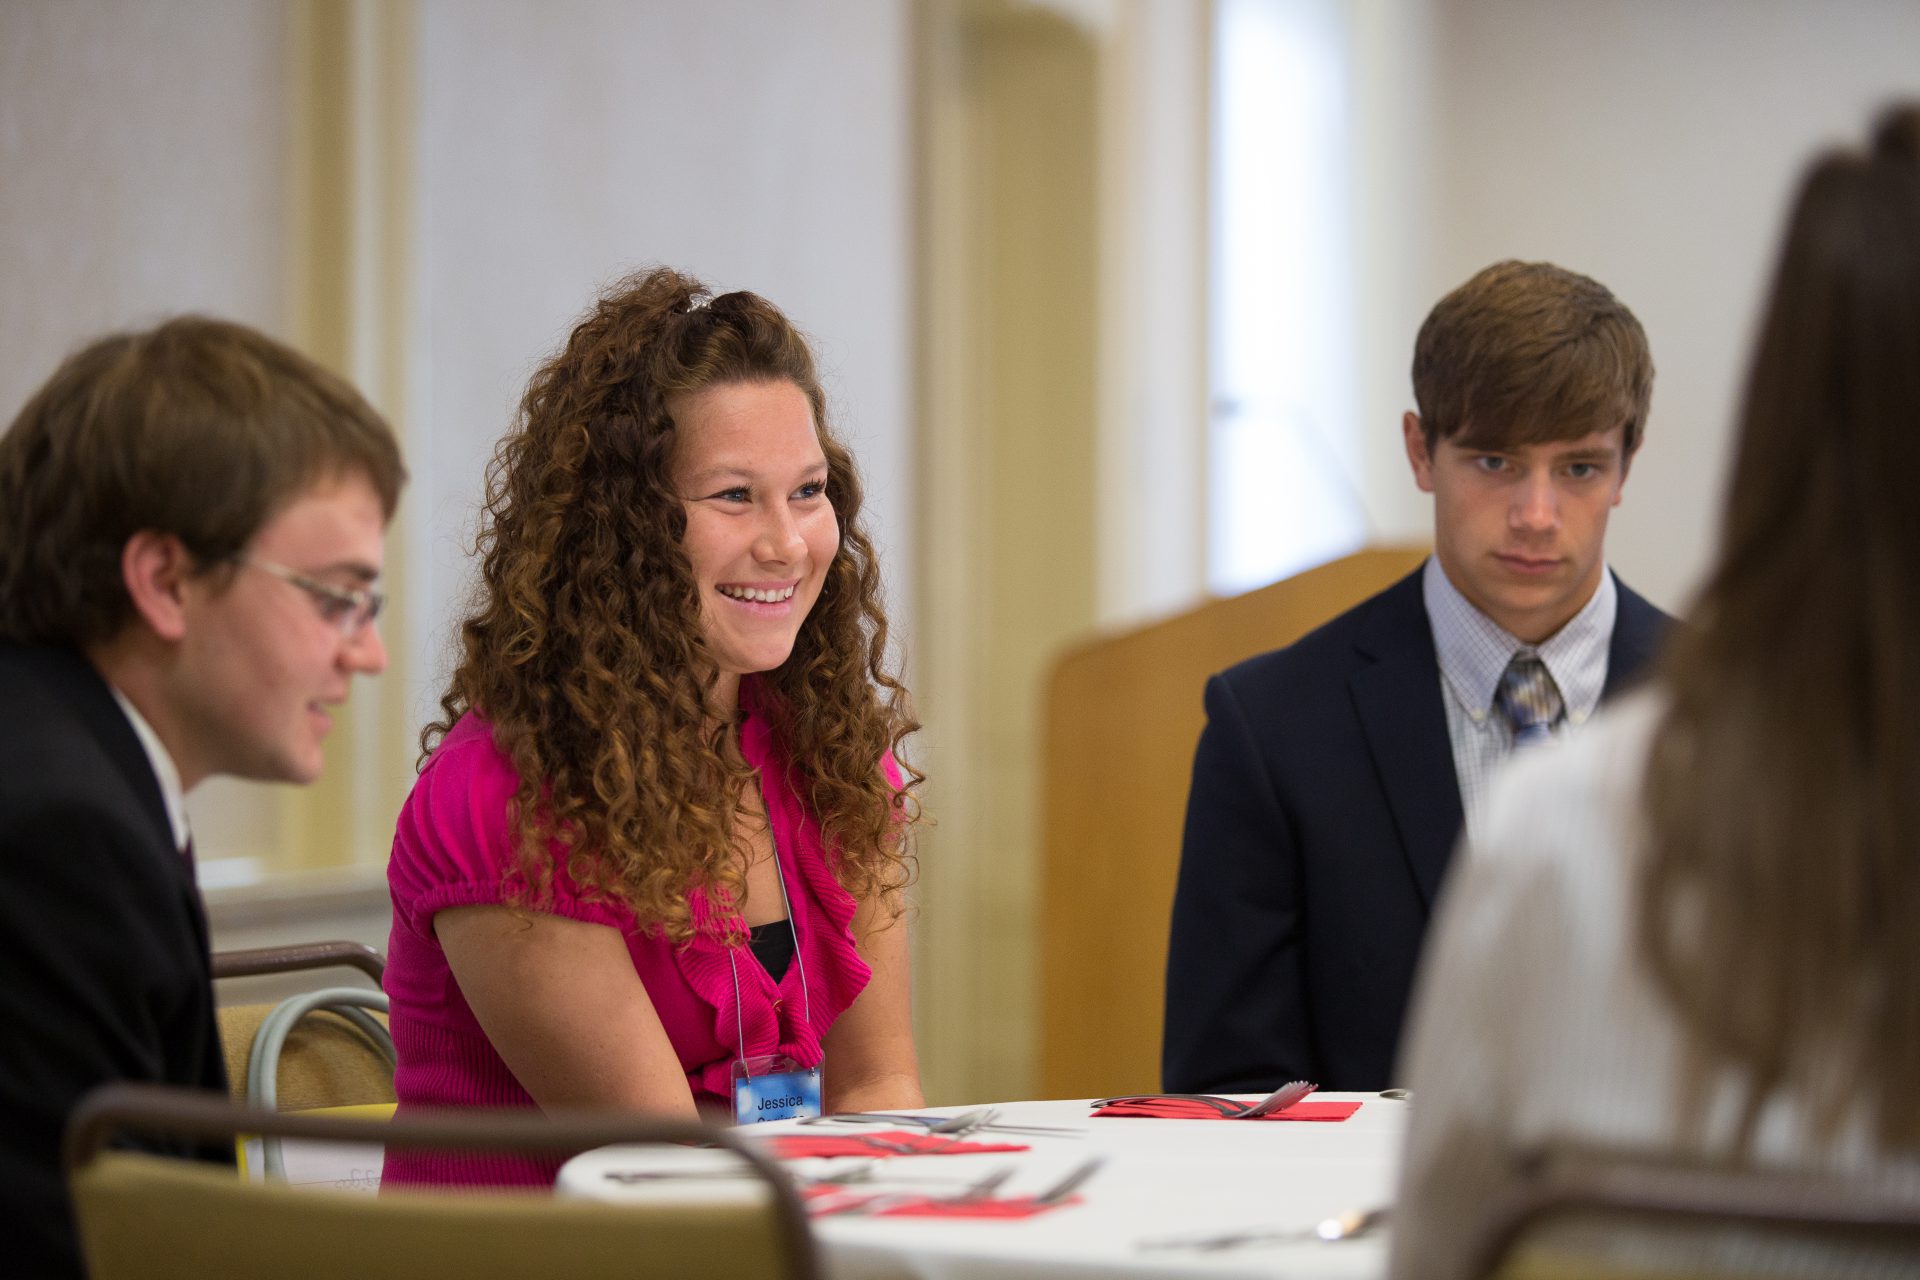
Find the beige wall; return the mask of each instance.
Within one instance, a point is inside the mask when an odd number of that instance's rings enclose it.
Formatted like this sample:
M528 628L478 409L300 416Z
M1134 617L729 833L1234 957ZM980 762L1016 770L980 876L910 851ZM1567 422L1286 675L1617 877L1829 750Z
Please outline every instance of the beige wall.
M598 290L636 267L661 262L692 271L719 289L752 288L784 307L814 338L837 421L863 468L896 613L908 613L910 384L910 154L909 41L905 6L881 0L790 7L744 0L635 4L620 0L423 0L420 8L419 445L408 519L424 553L412 590L429 624L408 702L421 719L444 677L447 633L467 581L467 551L486 454L504 429L535 362L555 349Z
M1131 0L1097 3L943 0L920 7L922 343L918 680L934 827L924 838L921 935L922 1040L929 1096L950 1101L1022 1095L1033 1081L1037 852L1042 815L1039 701L1053 656L1088 631L1181 607L1201 583L1200 424L1204 418L1205 8Z
M286 248L285 186L280 154L287 115L280 93L284 20L280 7L239 0L174 7L105 0L9 0L0 7L0 316L0 411L10 416L66 352L99 330L185 309L205 309L268 327L280 327L287 298L281 265Z
M217 313L286 336L287 187L282 155L288 113L282 90L286 21L281 6L236 0L172 7L117 0L10 0L0 6L0 420L8 420L67 352L99 332L189 310ZM222 781L210 784L194 801L195 828L202 848L249 852L274 831L273 803L262 790Z
M1622 574L1661 605L1681 608L1709 558L1731 421L1755 314L1792 182L1816 145L1861 137L1871 108L1898 93L1920 96L1920 7L1909 0L1685 0L1421 0L1436 33L1419 73L1428 79L1426 201L1398 210L1402 236L1417 236L1410 276L1423 307L1482 265L1501 257L1549 258L1596 276L1631 306L1646 326L1658 370L1647 440L1609 534L1611 557ZM1387 448L1375 498L1376 519L1384 531L1418 530L1430 517ZM1379 335L1372 359L1403 397L1414 314ZM1389 402L1387 420L1368 425L1388 441L1396 434Z
M1095 622L1100 558L1096 553L1099 374L1097 329L1101 244L1097 232L1101 60L1097 43L1077 24L1034 7L958 3L927 6L923 90L931 134L921 250L929 277L920 491L924 497L919 708L926 722L927 799L938 824L922 838L921 990L928 1096L956 1100L1007 1095L1030 1075L1038 741L1033 715L1046 663L1062 642Z

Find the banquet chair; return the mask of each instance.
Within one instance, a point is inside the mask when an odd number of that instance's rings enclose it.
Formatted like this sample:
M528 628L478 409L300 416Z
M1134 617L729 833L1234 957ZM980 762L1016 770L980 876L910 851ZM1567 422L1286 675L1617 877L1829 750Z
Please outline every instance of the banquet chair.
M366 1023L325 1007L298 1019L278 1051L274 1104L284 1110L342 1107L391 1106L395 1101L392 1060L378 1032L385 1015L374 1010ZM357 969L380 985L385 964L377 951L358 942L329 941L286 946L217 952L212 958L214 979L286 974L339 966ZM257 1032L276 1006L270 1002L221 1006L218 1017L231 1090L237 1102L247 1100L250 1061Z
M362 943L343 940L222 951L212 954L212 977L218 979L276 974L335 966L356 968L371 978L376 986L381 984L384 974L384 961L377 950Z
M726 1130L688 1122L581 1113L547 1116L531 1111L445 1113L375 1122L247 1109L206 1094L155 1085L104 1086L85 1097L69 1123L63 1155L82 1247L93 1280L204 1280L208 1277L272 1276L277 1280L415 1280L422 1275L458 1275L464 1280L516 1280L529 1275L616 1275L633 1280L814 1280L820 1270L806 1219L789 1179L772 1161ZM765 1191L760 1196L658 1207L558 1199L547 1193L400 1191L374 1196L249 1181L222 1166L108 1147L117 1133L219 1141L245 1131L315 1141L368 1142L450 1150L569 1153L609 1144L699 1143L730 1150Z
M1194 750L1204 724L1203 691L1207 677L1247 657L1290 643L1412 571L1427 555L1424 547L1371 548L1242 595L1211 601L1169 619L1093 640L1061 656L1049 675L1044 704L1039 939L1038 1097L1073 1098L1158 1089L1169 927Z
M1559 1151L1535 1155L1523 1180L1497 1202L1474 1236L1467 1276L1497 1280L1745 1280L1757 1277L1920 1274L1920 1196L1831 1175L1705 1166L1601 1152Z

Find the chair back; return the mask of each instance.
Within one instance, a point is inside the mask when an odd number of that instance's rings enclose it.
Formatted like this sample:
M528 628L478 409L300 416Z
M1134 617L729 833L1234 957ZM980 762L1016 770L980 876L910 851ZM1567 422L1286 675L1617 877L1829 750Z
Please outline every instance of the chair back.
M351 1003L354 992L342 990L338 1002L322 1001L320 1006L294 1019L283 1039L275 1037L277 1056L272 1102L283 1111L395 1103L391 1039L384 1036L384 1001L373 991L363 1021L338 1009ZM380 983L385 963L373 948L345 940L214 953L213 972L215 979L289 973L338 966L355 968ZM261 1028L287 1002L222 1005L218 1017L230 1089L236 1101L249 1101L249 1081L260 1077L253 1061L253 1048ZM262 1096L256 1087L253 1101Z
M221 951L211 956L212 978L218 979L277 974L336 966L355 968L366 974L378 987L384 978L384 960L376 950L362 943L343 940Z
M1044 711L1040 910L1039 1097L1086 1097L1159 1088L1166 954L1193 752L1204 721L1202 691L1207 677L1249 656L1290 643L1407 574L1427 555L1422 547L1369 549L1240 596L1215 600L1159 623L1099 638L1066 653L1050 672Z
M252 1110L201 1094L152 1086L115 1085L88 1095L69 1124L66 1157L75 1216L90 1275L99 1280L202 1280L209 1276L271 1274L278 1280L415 1280L422 1275L458 1275L464 1280L504 1280L542 1274L698 1280L810 1280L819 1274L813 1243L792 1185L777 1167L728 1131L697 1124L603 1116L478 1112L364 1121ZM576 1151L616 1143L698 1143L726 1148L765 1189L761 1197L689 1206L611 1205L514 1192L390 1192L375 1196L248 1181L219 1166L103 1148L120 1131L219 1139L250 1131L300 1139L495 1151Z
M1765 1276L1920 1275L1920 1198L1858 1180L1799 1172L1687 1165L1635 1155L1560 1151L1534 1157L1532 1174L1497 1203L1474 1237L1467 1276L1506 1280L1755 1280Z
M274 1105L292 1111L331 1107L391 1104L397 1101L393 1083L393 1065L379 1041L342 1014L323 1008L308 1013L288 1031L279 1051ZM261 1026L279 1005L224 1006L218 1015L231 1092L236 1101L247 1102L252 1048ZM368 1016L384 1024L386 1014L372 1011Z

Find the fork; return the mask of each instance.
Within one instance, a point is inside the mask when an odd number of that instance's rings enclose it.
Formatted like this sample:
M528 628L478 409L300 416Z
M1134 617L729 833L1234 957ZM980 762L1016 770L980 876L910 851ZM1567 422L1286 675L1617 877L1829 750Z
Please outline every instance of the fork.
M903 1141L896 1141L882 1135L850 1134L843 1135L846 1139L863 1147L893 1155L910 1155L925 1156L955 1153L969 1142L968 1133L940 1133L934 1135L938 1140L930 1145L922 1146Z
M624 1185L659 1182L704 1181L737 1181L750 1180L758 1176L751 1168L743 1164L740 1169L698 1169L681 1171L653 1170L644 1171L622 1170L607 1171L601 1176L607 1181Z
M1053 1205L1063 1201L1098 1172L1106 1162L1106 1156L1093 1156L1083 1161L1052 1185L1031 1197L1031 1203L1038 1205Z
M1015 1173L1015 1166L1007 1165L992 1171L957 1193L931 1197L916 1193L902 1192L884 1192L862 1198L834 1204L815 1210L812 1217L840 1216L863 1216L894 1205L911 1202L962 1205L988 1200Z
M1267 1096L1251 1104L1238 1104L1229 1099L1209 1094L1144 1094L1120 1096L1096 1100L1095 1108L1114 1104L1170 1099L1192 1100L1210 1105L1225 1119L1254 1119L1285 1110L1317 1090L1317 1084L1305 1081L1293 1081L1283 1085Z
M758 1176L750 1166L743 1163L736 1168L673 1170L610 1170L602 1175L607 1181L627 1185L661 1182L696 1181L707 1180L730 1181L752 1180ZM794 1175L795 1181L808 1186L839 1186L873 1179L879 1160L869 1159L846 1168L820 1175L806 1176Z
M982 1107L946 1117L876 1112L851 1112L805 1117L798 1122L803 1125L809 1125L836 1122L904 1125L924 1128L928 1133L945 1134L962 1134L987 1125L997 1114L996 1108Z
M1389 1210L1385 1205L1364 1210L1349 1210L1324 1219L1309 1227L1299 1228L1242 1230L1210 1235L1165 1237L1137 1242L1135 1248L1142 1251L1184 1249L1202 1252L1214 1252L1248 1245L1312 1241L1331 1243L1354 1239L1371 1233L1387 1221Z
M1265 1098L1255 1103L1233 1118L1257 1118L1283 1111L1307 1097L1317 1089L1317 1084L1301 1080L1296 1080L1283 1085Z
M981 1130L985 1131L1032 1134L1055 1134L1069 1136L1085 1136L1085 1130L1065 1127L1010 1124L999 1123L996 1108L987 1107L972 1110L948 1117L872 1112L850 1112L808 1117L797 1122L803 1125L838 1123L861 1124L889 1124L923 1128L932 1133L957 1135Z

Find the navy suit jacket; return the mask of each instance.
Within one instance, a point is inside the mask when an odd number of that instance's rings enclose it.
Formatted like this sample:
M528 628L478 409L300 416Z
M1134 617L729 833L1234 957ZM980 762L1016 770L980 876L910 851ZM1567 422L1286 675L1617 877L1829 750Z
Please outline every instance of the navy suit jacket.
M1331 1090L1376 1090L1389 1085L1423 934L1464 819L1434 644L1418 571L1290 646L1247 660L1210 679L1204 694L1208 720L1196 753L1172 923L1163 1050L1163 1087L1180 1092L1254 1092L1303 1078ZM1621 584L1603 698L1641 673L1670 619Z
M227 1089L211 990L206 920L191 870L174 843L159 785L136 735L105 682L79 653L62 647L0 643L0 1181L13 1227L3 1246L10 1273L40 1277L83 1275L59 1160L62 1129L79 1096L103 1082L136 1081ZM154 1149L232 1159L231 1145L206 1152L166 1143L140 1143Z

